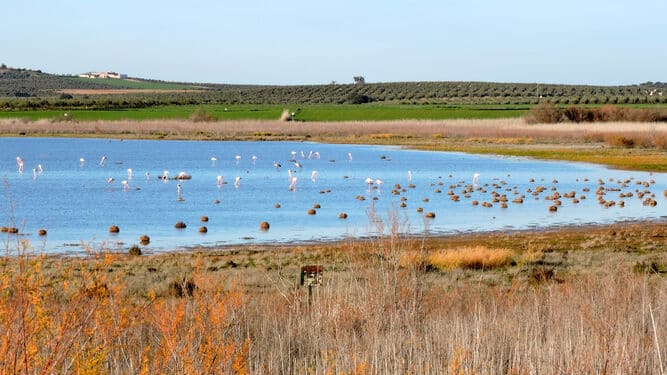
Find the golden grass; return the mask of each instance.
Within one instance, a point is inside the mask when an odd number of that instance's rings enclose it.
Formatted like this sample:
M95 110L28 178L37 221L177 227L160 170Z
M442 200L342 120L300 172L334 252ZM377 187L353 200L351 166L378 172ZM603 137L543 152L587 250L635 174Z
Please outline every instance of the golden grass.
M440 270L449 270L458 268L477 269L490 269L508 266L512 261L513 252L508 249L491 249L484 246L470 246L456 249L441 250L430 254L426 259L429 265Z
M436 250L426 254L422 254L414 252L407 252L403 254L400 260L401 267L416 267L425 269L445 271L456 269L465 269L486 270L504 267L510 265L513 261L514 252L512 250L503 248L491 248L484 246L465 246L456 248Z

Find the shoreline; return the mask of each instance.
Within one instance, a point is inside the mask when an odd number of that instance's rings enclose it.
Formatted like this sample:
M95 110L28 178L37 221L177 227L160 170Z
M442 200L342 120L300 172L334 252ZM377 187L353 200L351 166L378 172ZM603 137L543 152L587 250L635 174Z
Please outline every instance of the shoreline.
M492 120L421 120L334 122L285 122L266 120L207 122L179 121L170 120L69 122L0 120L0 138L6 137L89 138L147 140L236 141L304 141L341 144L363 144L383 146L398 146L427 151L463 152L473 154L529 157L542 160L556 160L591 163L624 170L667 172L667 123L602 123L580 124L547 124L527 125L520 119L496 119Z

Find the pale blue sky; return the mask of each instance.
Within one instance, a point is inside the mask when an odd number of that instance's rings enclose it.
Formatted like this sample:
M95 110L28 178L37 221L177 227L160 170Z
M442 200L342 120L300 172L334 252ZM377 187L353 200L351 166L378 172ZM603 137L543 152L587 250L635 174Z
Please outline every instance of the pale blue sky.
M112 70L138 77L178 81L265 84L313 84L351 81L354 75L364 75L369 82L406 81L470 81L573 83L615 85L667 80L667 0L635 0L492 1L479 0L329 1L305 0L273 1L266 0L224 1L121 0L109 1L72 0L3 0L0 6L0 61L12 66L39 69L47 72L73 74L93 70Z

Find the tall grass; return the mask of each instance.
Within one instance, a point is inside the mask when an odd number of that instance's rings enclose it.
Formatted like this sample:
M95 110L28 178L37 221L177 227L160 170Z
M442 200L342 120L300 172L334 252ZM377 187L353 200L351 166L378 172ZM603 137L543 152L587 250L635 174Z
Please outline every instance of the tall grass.
M45 269L45 258L27 252L1 258L0 268L0 373L251 373L255 374L300 373L382 374L395 373L659 373L664 370L667 344L666 280L661 276L617 268L601 274L589 274L555 282L532 283L517 281L497 286L481 282L444 284L434 281L432 272L400 260L411 252L428 259L429 252L420 240L391 235L364 241L348 241L336 250L339 256L326 265L324 284L315 288L310 305L306 289L299 287L295 279L281 273L265 291L238 288L243 282L231 273L219 280L204 271L204 263L197 261L185 278L194 284L191 295L148 290L141 297L131 293L123 272L111 271L118 262L128 262L125 255L91 251L88 257L63 260L57 279ZM483 254L494 251L476 249Z

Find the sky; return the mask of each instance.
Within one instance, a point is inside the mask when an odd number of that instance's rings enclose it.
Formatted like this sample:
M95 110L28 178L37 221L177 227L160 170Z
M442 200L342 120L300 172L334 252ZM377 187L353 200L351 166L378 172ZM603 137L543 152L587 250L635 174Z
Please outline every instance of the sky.
M481 0L386 0L382 1L254 0L233 1L219 0L134 0L97 1L83 0L2 0L0 7L0 64L62 74L76 74L91 71L114 71L137 77L172 81L286 85L303 84L351 83L353 76L363 75L368 82L425 81L476 81L612 85L667 81L667 0L572 0L550 1L522 0L491 1Z

